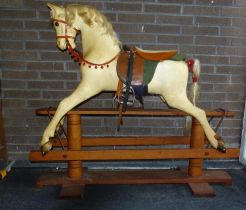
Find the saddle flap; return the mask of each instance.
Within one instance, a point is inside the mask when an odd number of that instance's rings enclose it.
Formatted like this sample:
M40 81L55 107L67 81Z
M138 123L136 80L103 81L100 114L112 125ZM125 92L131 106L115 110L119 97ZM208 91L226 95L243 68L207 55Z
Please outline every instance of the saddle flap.
M134 56L133 69L131 85L141 85L143 82L143 77L144 63L144 59L138 56ZM130 57L129 52L122 51L118 59L117 64L117 73L120 80L125 84L127 80L128 67L129 55Z

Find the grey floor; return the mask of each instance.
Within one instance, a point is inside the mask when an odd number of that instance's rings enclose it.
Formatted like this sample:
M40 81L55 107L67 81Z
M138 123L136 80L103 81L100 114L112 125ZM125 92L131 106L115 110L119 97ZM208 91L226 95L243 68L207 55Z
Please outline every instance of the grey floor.
M82 209L87 210L158 210L169 209L173 210L180 209L184 210L187 209L199 209L234 210L246 209L246 169L231 170L227 170L229 174L233 177L233 186L213 185L216 192L217 196L212 198L197 198L192 196L189 188L185 185L107 185L87 186L84 200L58 200L59 187L55 187L35 188L35 182L40 174L49 169L25 168L14 168L4 180L0 181L0 209L3 210L27 210L32 209L37 210L41 209L48 210L61 210L65 209L72 210Z

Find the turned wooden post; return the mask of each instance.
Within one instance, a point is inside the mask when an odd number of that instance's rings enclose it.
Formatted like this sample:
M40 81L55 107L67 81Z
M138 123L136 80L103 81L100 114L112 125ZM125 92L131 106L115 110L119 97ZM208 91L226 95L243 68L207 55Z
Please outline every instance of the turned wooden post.
M190 147L193 149L199 149L204 148L204 146L205 136L204 131L200 123L194 118L192 118L192 127L190 141ZM188 174L191 176L202 176L202 169L203 159L198 158L194 158L189 160Z
M79 114L69 114L71 115L67 115L67 125L68 145L68 150L74 151L77 150L81 150L81 118ZM80 179L82 175L83 172L82 167L82 161L72 160L73 161L68 161L68 174L69 178L78 179Z

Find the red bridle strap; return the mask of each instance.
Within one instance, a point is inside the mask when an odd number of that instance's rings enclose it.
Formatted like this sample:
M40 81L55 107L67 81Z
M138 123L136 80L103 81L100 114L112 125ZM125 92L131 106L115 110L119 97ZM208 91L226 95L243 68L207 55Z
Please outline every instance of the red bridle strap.
M60 34L60 36L56 36L57 39L62 38L66 38L67 39L68 38L75 39L75 36L71 36L65 35L61 36Z
M113 57L113 58L108 61L104 63L98 64L90 62L83 58L83 57L82 53L81 53L76 50L72 48L71 44L70 44L68 39L71 38L71 39L75 39L75 37L67 35L67 29L68 25L66 22L66 21L58 19L53 19L54 24L59 23L65 24L65 35L60 35L55 37L58 39L59 38L65 38L67 43L67 48L69 53L74 61L78 62L81 66L81 63L83 66L88 65L89 69L90 68L94 67L96 69L101 68L99 69L104 69L104 67L105 67L109 68L109 64L115 60L119 55L119 53ZM76 32L76 33L80 31L74 27L73 28Z
M62 35L56 36L57 39L62 38L69 39L67 38L75 39L75 36L71 36L67 35L67 26L68 26L66 22L66 21L58 19L53 19L53 22L56 22L65 24L65 35ZM80 30L74 27L73 28L76 32L76 33L80 31Z

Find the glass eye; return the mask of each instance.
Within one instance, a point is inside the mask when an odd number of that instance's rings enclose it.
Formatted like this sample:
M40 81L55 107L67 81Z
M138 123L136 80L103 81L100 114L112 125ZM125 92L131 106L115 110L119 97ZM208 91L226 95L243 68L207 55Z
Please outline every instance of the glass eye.
M58 27L60 25L58 24L60 23L56 22L53 24Z

